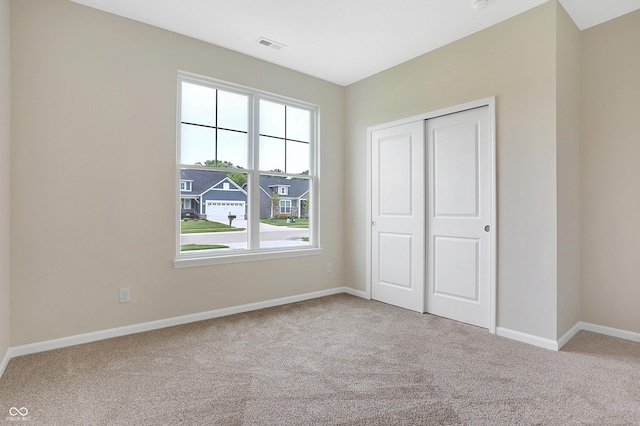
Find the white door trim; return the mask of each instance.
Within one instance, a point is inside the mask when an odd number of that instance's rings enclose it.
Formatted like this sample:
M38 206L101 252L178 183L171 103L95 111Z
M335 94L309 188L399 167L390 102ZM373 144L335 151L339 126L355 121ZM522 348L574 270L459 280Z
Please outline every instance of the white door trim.
M370 127L367 130L366 181L367 185L366 196L366 221L364 225L366 229L366 294L371 300L371 254L372 235L370 226L372 219L371 207L372 173L371 164L372 154L371 150L372 142L372 133L378 130L418 121L422 121L475 108L487 106L489 111L491 155L491 216L490 221L491 231L491 258L489 291L490 295L489 310L490 314L489 325L489 333L496 334L497 304L497 208L496 185L496 132L495 125L496 119L495 96L486 98L398 120Z

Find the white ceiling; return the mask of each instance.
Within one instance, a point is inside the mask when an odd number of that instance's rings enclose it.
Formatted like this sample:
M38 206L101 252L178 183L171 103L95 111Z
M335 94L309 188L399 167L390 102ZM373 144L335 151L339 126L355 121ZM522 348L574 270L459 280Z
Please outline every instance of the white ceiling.
M490 0L487 8L475 12L470 6L471 0L253 0L71 0L82 4L202 40L326 80L341 85L347 85L384 70L505 20L549 0ZM640 0L560 0L580 29L588 28L640 8ZM283 44L285 48L278 50L255 43L261 37Z

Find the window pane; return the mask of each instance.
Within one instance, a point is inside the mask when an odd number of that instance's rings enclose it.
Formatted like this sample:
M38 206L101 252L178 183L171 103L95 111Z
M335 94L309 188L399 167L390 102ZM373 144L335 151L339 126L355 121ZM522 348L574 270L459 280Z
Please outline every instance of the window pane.
M281 200L280 203L280 214L291 214L291 200Z
M235 250L246 250L248 246L248 239L246 215L248 211L247 187L242 188L242 184L247 182L247 173L226 173L218 171L182 169L181 174L195 179L201 187L209 189L198 198L191 201L191 214L184 209L182 210L180 243L182 253L197 253L206 250L216 253ZM183 202L181 206L186 207L187 202Z
M202 86L182 82L182 96L181 121L186 122L211 126L215 126L216 97L215 94L216 90Z
M218 162L229 162L234 166L238 166L243 168L247 168L247 143L247 134L222 130L218 130Z
M293 139L308 142L310 141L310 111L291 107L287 107L286 129L287 133L286 135L287 139Z
M210 128L185 124L181 124L181 154L180 162L183 164L194 164L199 163L204 165L206 161L215 159L215 130Z
M284 140L261 136L259 141L260 145L259 150L259 160L260 164L259 169L265 171L279 171L284 172L285 168L285 142Z
M248 130L248 96L218 90L218 122L217 127L222 128L244 131Z
M260 100L260 125L259 134L266 135L285 138L285 106L264 100Z
M309 246L309 212L307 200L311 181L307 179L295 179L276 177L262 174L260 178L260 219L261 223L259 236L260 240L259 244L260 248L277 248L303 246ZM288 187L288 195L278 195L277 190L284 186Z
M298 142L287 141L287 149L286 156L287 160L286 164L287 168L286 173L292 173L301 174L305 172L308 174L309 170L309 144Z

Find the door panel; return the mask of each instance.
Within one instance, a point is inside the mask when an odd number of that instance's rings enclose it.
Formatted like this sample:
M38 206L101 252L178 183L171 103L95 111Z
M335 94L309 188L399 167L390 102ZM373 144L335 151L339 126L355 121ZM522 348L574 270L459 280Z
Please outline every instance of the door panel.
M408 235L387 233L379 233L379 240L380 254L378 258L379 270L379 282L384 285L397 286L411 289L412 285L411 280L412 238L412 236Z
M434 181L434 208L436 217L449 216L478 216L478 156L476 132L478 128L471 123L437 130L437 137L434 141L433 151Z
M379 203L378 210L381 215L411 215L412 196L410 183L412 179L411 172L412 137L408 135L399 135L380 139L379 142Z
M428 177L429 202L428 215L429 224L428 239L427 312L487 328L490 321L489 309L490 305L491 235L484 228L491 223L492 205L492 189L490 128L488 106L432 119L427 121Z
M371 147L372 192L371 205L371 290L373 299L420 312L424 312L425 279L424 274L425 244L424 195L425 191L424 168L424 122L417 122L372 132Z
M434 264L435 286L434 291L436 295L478 302L478 292L479 240L474 239L443 237L435 237L434 250ZM459 268L460 264L468 265L466 268Z

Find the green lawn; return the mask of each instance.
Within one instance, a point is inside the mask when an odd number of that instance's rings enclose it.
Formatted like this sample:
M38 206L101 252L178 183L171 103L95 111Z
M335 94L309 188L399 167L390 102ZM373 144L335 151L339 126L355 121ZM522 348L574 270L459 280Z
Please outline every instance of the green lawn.
M205 220L193 220L190 219L186 220L181 220L181 233L184 234L196 233L217 232L244 231L246 228L241 228L229 227L228 225L217 222L213 222Z
M187 251L202 250L217 249L224 248L228 248L228 246L222 245L215 245L193 244L187 244L181 246L181 251Z
M295 222L291 221L288 224L286 219L260 219L261 222L266 224L278 226L284 226L294 228L309 228L309 218L303 218L297 219L296 217Z

